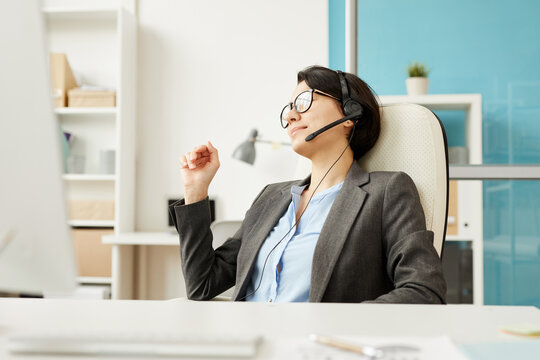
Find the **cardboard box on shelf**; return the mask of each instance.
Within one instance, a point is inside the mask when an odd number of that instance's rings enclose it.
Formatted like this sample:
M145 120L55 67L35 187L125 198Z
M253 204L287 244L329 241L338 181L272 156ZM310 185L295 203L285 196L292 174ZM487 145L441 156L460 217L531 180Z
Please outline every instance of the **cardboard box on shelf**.
M114 200L69 200L68 205L69 219L74 220L114 220Z
M112 107L116 106L116 91L100 90L87 90L79 88L74 88L68 91L68 107Z
M79 276L98 277L111 277L111 266L112 246L108 244L103 244L101 240L102 236L115 233L113 229L73 229L72 232L77 262Z
M67 107L67 93L69 90L78 86L68 61L65 53L50 53L50 68L52 88L54 103L54 107Z

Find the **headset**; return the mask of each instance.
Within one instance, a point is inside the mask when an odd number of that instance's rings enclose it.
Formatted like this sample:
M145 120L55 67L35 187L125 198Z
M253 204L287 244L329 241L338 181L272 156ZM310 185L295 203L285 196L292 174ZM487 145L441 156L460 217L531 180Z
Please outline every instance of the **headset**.
M342 94L341 107L344 115L344 117L329 124L309 135L305 139L306 142L314 139L315 137L337 125L342 123L348 120L354 120L355 125L357 124L363 113L363 107L361 103L356 100L352 99L349 94L348 84L345 77L344 73L338 70L337 69L337 74L339 78L341 89Z
M311 195L306 206L295 223L281 239L276 244L269 252L264 262L259 282L254 291L238 299L240 301L245 299L250 296L254 295L259 288L262 282L265 266L270 255L292 230L297 227L313 196L320 185L330 171L339 160L350 145L356 126L363 114L363 107L360 102L351 98L349 94L348 84L343 73L338 70L337 73L340 83L342 95L341 106L344 115L344 117L329 124L309 135L305 139L306 142L313 140L317 136L335 126L348 120L353 120L353 128L350 135L349 140L347 145L338 158L327 171Z

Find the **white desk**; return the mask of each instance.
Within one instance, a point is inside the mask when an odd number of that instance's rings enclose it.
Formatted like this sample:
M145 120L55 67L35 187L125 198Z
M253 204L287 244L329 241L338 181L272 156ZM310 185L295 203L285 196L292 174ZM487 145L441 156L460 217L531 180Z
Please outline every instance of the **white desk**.
M448 335L457 344L499 341L517 341L526 339L498 332L498 326L527 322L540 325L540 310L534 307L515 307L459 305L375 305L345 304L288 304L209 302L194 302L183 300L155 301L116 301L17 299L0 299L0 359L21 359L7 353L4 344L7 335L29 331L110 331L197 333L259 334L265 338L258 354L257 359L270 359L273 349L273 344L279 337L302 338L311 333L368 336L429 336ZM30 357L35 360L41 357Z
M133 299L135 296L133 289L134 282L138 281L138 290L139 294L145 294L146 290L145 286L146 282L146 270L147 266L146 261L147 256L145 246L179 246L179 238L177 233L167 232L137 232L133 233L125 233L117 235L111 235L103 236L102 241L103 243L112 245L111 289L112 299ZM135 276L134 259L136 255L139 261L138 263L137 276ZM135 252L135 246L138 246L138 253Z

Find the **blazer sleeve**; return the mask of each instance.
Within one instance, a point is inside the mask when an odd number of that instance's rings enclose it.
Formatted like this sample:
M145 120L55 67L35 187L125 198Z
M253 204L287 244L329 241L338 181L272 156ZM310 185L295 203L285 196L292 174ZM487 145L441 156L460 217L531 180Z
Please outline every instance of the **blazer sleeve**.
M396 172L388 181L385 191L382 217L383 231L383 243L387 257L387 273L394 285L394 290L377 298L371 302L382 303L446 303L446 282L444 278L441 261L433 245L433 232L426 230L425 216L416 187L412 179L406 174L402 172Z
M211 220L209 199L207 198L198 202L186 205L183 199L171 205L169 209L175 226L179 235L181 264L185 281L187 297L192 300L208 300L212 299L235 285L237 257L241 245L244 223L233 236L225 241L221 246L214 250L212 246L213 236L210 228ZM264 188L254 200L254 204L267 187Z

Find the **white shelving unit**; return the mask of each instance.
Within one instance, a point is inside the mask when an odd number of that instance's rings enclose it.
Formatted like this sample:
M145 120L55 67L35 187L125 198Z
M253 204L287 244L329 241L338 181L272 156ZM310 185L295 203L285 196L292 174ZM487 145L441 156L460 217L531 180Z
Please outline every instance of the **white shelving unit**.
M65 108L55 108L55 112L57 116L68 115L94 115L92 116L99 115L117 115L117 109L109 107L98 108L100 107L92 108L71 108L67 107Z
M466 181L458 181L458 204L457 235L446 235L446 241L468 241L472 242L473 260L473 303L477 305L483 305L483 224L483 204L482 181ZM433 111L442 110L453 110L464 111L466 119L465 126L466 137L465 142L468 149L468 165L482 165L482 101L481 94L435 94L418 96L398 95L389 95L379 96L381 105L386 105L402 103L415 103L426 107ZM467 171L467 166L460 166L461 172ZM452 180L452 165L450 165L450 177ZM476 170L471 166L471 172Z
M104 8L82 7L73 8L65 7L44 7L42 10L47 16L49 20L57 21L66 20L71 21L88 20L97 21L110 20L115 21L117 18L117 8Z
M111 283L112 279L109 277L78 277L77 279L80 284L100 284L107 285Z
M116 175L112 175L92 174L65 174L61 177L67 181L77 181L88 182L103 181L114 182L116 179Z
M74 134L78 147L72 150L75 155L78 150L84 155L85 172L81 174L63 174L68 200L114 200L114 220L94 220L84 219L70 220L69 225L73 227L94 228L113 228L115 234L134 231L135 165L135 142L136 48L136 22L135 15L116 3L110 8L74 7L56 7L46 6L42 10L46 20L50 52L65 52L76 77L88 84L109 86L116 88L116 107L68 108L56 108L55 112L61 128ZM110 277L97 277L87 276L78 278L79 284L102 285L110 285L113 298L132 298L132 294L122 294L115 280L114 270ZM99 152L103 149L115 149L115 174L99 174ZM132 257L127 254L123 258L125 262L133 262ZM83 4L79 2L75 6Z
M105 228L103 227L114 228L115 226L115 221L113 220L69 220L68 223L71 227L75 227L96 228Z

